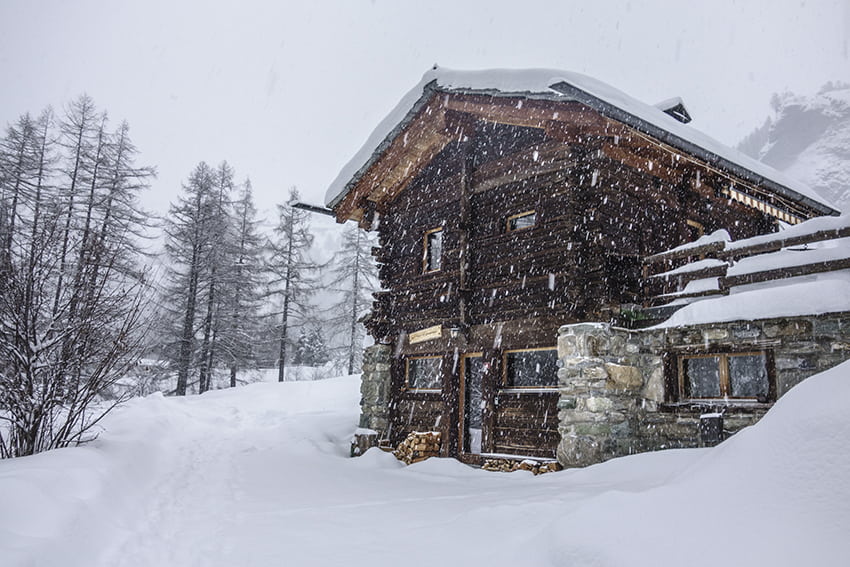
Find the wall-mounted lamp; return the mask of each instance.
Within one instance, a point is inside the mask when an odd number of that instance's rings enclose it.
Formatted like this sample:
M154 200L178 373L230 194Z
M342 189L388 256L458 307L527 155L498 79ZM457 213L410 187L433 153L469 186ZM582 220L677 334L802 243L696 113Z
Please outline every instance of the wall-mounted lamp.
M460 327L453 327L449 329L450 336L452 339L456 339L459 335L460 331Z

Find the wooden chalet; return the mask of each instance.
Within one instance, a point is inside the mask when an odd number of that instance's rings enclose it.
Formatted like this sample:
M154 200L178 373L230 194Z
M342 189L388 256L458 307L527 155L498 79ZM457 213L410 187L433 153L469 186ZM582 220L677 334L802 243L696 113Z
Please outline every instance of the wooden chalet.
M380 246L375 249L383 291L376 293L373 310L366 322L369 333L391 356L385 422L360 424L378 429L385 442L395 446L413 431L441 431L443 454L476 464L489 456L554 457L559 441L556 333L561 325L586 321L610 321L629 316L625 305L640 303L642 259L724 227L735 240L775 231L779 222L791 224L836 212L805 188L683 124L691 118L681 101L651 107L589 77L557 71L497 71L465 73L436 69L429 72L381 125L330 188L326 200L339 223L354 219L365 230L378 230Z

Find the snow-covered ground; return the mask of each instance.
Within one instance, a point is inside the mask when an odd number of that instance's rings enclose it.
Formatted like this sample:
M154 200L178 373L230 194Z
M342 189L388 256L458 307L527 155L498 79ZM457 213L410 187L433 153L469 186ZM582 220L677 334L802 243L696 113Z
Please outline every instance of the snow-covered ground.
M347 377L311 382L262 383L180 399L156 395L134 400L110 415L100 438L86 447L60 450L27 458L0 461L0 566L123 566L488 565L698 566L703 565L842 565L850 555L850 411L850 367L849 363L804 382L779 401L760 423L713 449L667 451L619 459L595 466L534 477L524 471L508 474L476 470L449 459L432 459L407 468L377 449L358 459L347 458L348 442L358 420L358 377Z

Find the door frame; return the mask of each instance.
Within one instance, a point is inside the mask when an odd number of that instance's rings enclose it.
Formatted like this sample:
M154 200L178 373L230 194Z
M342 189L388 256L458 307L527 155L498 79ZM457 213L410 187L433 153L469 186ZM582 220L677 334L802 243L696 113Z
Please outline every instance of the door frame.
M481 453L471 453L465 450L466 440L466 379L467 359L472 358L481 358L483 363L484 354L482 350L460 354L459 376L458 419L457 429L458 435L458 456L460 460L465 461L477 462L482 459ZM484 436L483 431L486 422L482 418L482 441ZM484 381L482 375L482 397Z

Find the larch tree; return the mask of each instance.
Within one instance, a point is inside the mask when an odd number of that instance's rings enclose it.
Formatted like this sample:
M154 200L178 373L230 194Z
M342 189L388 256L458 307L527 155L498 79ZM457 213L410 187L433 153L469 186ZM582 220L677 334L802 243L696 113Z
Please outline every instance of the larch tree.
M206 236L208 244L203 275L206 295L205 310L202 326L202 337L199 356L199 394L210 390L212 376L217 359L218 337L222 321L222 304L228 287L237 284L233 280L233 273L236 251L232 231L234 224L231 216L230 201L234 183L234 171L226 162L222 162L216 170L213 190L206 227Z
M340 299L330 309L332 323L345 329L345 338L342 350L346 361L348 374L353 374L362 359L362 345L365 334L365 329L359 320L370 310L372 303L372 294L377 288L377 278L376 267L371 252L374 241L367 233L356 226L347 226L343 232L341 246L331 262L331 275L330 288L340 294Z
M211 244L210 226L213 222L215 207L216 172L204 161L196 166L183 186L183 193L171 207L165 225L165 249L171 262L166 271L166 286L163 304L178 323L174 331L177 336L177 351L171 354L177 377L175 394L186 395L189 382L189 374L196 360L196 322L199 305L202 299L200 285L207 270Z
M231 216L233 224L231 232L232 240L229 246L231 262L226 286L223 291L221 316L222 320L219 343L223 361L228 365L230 373L230 387L237 386L237 374L240 369L255 365L256 351L254 347L258 334L258 323L263 271L262 254L262 240L258 232L257 212L253 202L252 186L250 180L245 180L238 195L233 201Z
M287 205L278 205L278 222L272 238L268 244L270 252L268 263L269 278L269 295L275 302L278 308L270 314L280 321L277 334L278 350L278 381L284 381L288 344L291 340L290 333L290 320L301 322L311 308L309 300L314 292L318 265L310 259L309 252L313 239L309 224L309 213ZM289 195L289 204L298 201L299 195L296 189L292 188Z
M215 369L225 366L231 371L231 385L235 385L238 369L251 365L263 266L261 259L262 246L257 231L256 211L253 204L250 183L246 183L235 197L234 170L225 161L214 169L202 162L196 167L183 187L184 193L171 208L166 224L166 248L171 262L166 271L167 284L163 292L163 327L160 331L161 341L176 344L176 349L165 352L177 374L176 394L184 396L197 375L197 390L202 393L212 388Z

